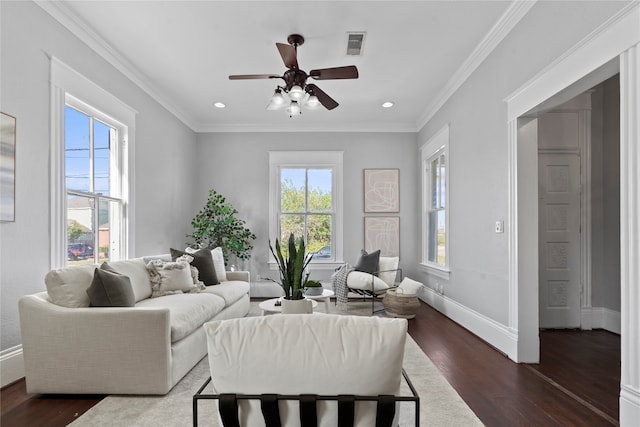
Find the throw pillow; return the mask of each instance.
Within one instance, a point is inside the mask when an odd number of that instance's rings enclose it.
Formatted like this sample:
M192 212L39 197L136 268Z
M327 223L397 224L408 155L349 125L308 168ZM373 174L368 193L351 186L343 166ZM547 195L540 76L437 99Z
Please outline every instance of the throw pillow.
M194 267L189 264L193 257L186 255L180 257L174 262L167 262L159 260L153 260L146 266L149 273L150 280L152 287L152 298L173 294L186 293L196 293L205 288L201 281L194 285L194 279L192 273Z
M398 270L399 257L382 257L382 255L379 259L378 270L379 271L378 276L386 283L390 286L394 286Z
M132 307L136 304L132 286L129 277L116 272L105 263L100 269L96 268L94 272L92 283L86 291L90 301L90 306L95 307Z
M416 295L419 289L423 287L423 284L412 279L408 278L405 277L401 283L399 284L399 288L403 289L404 294L411 295Z
M223 282L228 281L226 274L225 263L223 252L221 247L217 247L211 250L211 254L217 279L220 283ZM192 255L194 253L198 251L198 249L187 247L185 250L185 252Z
M380 255L380 250L377 250L369 254L364 250L361 250L361 254L359 258L354 267L355 270L372 274L376 274L378 270L378 267Z
M211 254L213 259L214 266L217 278L221 282L228 281L226 274L224 257L222 249L223 248L217 247L215 249L211 250Z
M175 260L181 256L186 255L193 257L191 264L197 268L199 273L199 279L207 286L219 284L219 281L216 275L211 251L205 248L190 254L177 249L172 248L170 249L172 260Z

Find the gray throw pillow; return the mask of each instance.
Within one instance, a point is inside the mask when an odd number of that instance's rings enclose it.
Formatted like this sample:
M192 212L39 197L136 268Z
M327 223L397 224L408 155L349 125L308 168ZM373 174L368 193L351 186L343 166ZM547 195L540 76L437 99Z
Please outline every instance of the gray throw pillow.
M190 264L196 267L199 273L199 278L206 286L215 285L220 283L216 275L212 254L210 250L205 248L199 250L193 253L188 253L177 249L171 248L170 251L172 260L174 261L182 255L186 255L194 257Z
M90 302L90 306L95 307L132 307L136 304L132 286L129 277L115 272L110 266L105 263L101 268L95 268L94 275L91 285L87 290Z
M354 270L368 273L373 274L377 273L380 255L380 250L377 250L369 254L364 250L361 250L361 254L359 258L354 267Z

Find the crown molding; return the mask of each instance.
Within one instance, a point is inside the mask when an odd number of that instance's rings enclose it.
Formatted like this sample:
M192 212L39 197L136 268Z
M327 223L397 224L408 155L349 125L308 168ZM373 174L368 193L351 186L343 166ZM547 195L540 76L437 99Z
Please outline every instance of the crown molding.
M462 85L497 46L508 34L529 11L535 4L538 0L514 0L496 23L480 42L469 56L452 76L425 111L418 119L416 123L416 127L418 131L426 125L442 107L447 101Z
M353 123L328 127L325 125L319 125L315 127L304 125L304 127L295 125L294 126L261 124L237 123L235 124L219 124L215 125L205 124L196 127L194 131L198 133L235 133L239 132L246 133L262 132L267 133L279 133L294 132L298 133L321 132L326 133L333 132L356 133L415 133L418 131L412 123L403 123L381 124L374 125L367 123Z
M61 2L45 0L34 0L34 2L63 26L129 79L151 97L188 127L194 130L193 121L185 114L162 97L159 90L151 84L142 72L117 51L65 5Z

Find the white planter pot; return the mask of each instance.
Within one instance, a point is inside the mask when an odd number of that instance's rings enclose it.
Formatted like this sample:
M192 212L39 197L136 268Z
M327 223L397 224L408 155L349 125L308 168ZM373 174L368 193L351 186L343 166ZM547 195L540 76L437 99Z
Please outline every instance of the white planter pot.
M291 300L284 298L282 300L282 314L311 314L313 311L312 303L311 300L303 299L295 300Z
M307 287L304 294L308 296L317 296L322 295L324 289L321 287L309 287L308 289Z

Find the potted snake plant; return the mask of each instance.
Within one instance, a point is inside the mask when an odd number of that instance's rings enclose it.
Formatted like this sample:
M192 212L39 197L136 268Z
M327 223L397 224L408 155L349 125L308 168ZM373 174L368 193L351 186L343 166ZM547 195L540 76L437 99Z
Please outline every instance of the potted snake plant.
M283 289L285 295L282 301L282 313L309 313L313 310L311 300L304 299L304 285L308 278L309 274L304 271L313 257L306 253L304 238L299 238L297 244L293 233L291 233L287 243L286 250L281 246L280 241L276 238L275 250L269 241L269 248L277 263L280 277L280 281L278 282Z

